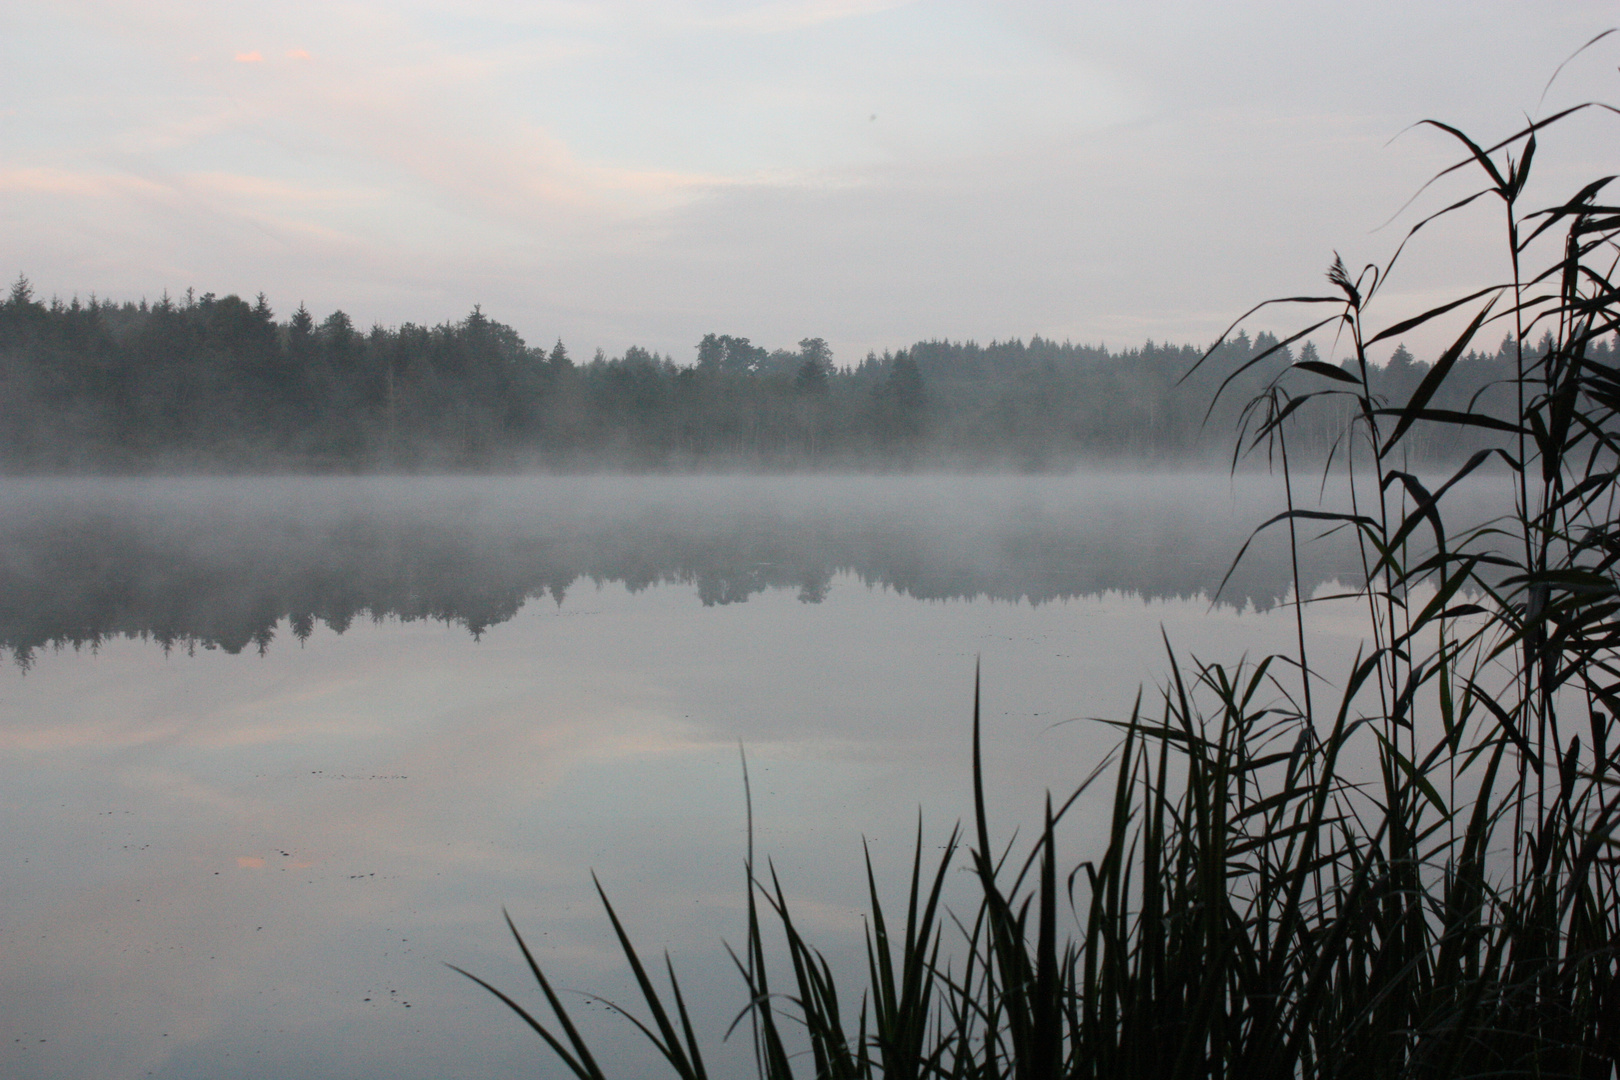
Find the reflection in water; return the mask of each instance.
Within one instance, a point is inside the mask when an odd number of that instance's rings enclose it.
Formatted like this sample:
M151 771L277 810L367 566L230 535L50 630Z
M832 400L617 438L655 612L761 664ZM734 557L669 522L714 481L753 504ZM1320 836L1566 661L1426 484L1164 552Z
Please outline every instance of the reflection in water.
M513 617L528 599L549 595L559 606L578 581L624 583L633 593L661 583L693 587L704 606L740 603L771 587L791 589L805 603L820 603L838 573L918 599L1060 600L1122 591L1150 600L1210 596L1277 486L1265 477L1116 475L1051 478L638 479L162 481L57 483L13 482L0 489L0 646L26 666L40 648L93 646L120 635L152 639L167 647L266 650L283 620L301 642L319 622L341 633L357 618L435 619L464 626L475 636ZM1288 569L1277 542L1256 543L1218 597L1234 607L1270 608L1288 593ZM1354 565L1343 543L1315 551L1305 564L1307 590Z
M743 928L741 743L750 759L757 839L795 903L797 923L849 980L862 977L865 839L885 891L904 880L920 807L934 844L969 811L965 743L975 659L984 661L985 769L999 843L1038 813L1043 790L1066 791L1107 754L1118 733L1071 717L1127 715L1139 686L1162 677L1165 639L1186 655L1225 661L1292 647L1293 619L1255 613L1284 597L1288 568L1263 544L1212 610L1206 598L1274 489L1260 478L1111 476L1061 478L625 479L0 483L0 643L28 667L0 671L0 1076L423 1080L562 1075L531 1033L441 964L454 961L515 989L526 978L498 919L508 904L559 985L635 998L588 883L597 871L646 954L671 949L703 1040L713 1047L745 1002L723 945ZM586 1002L579 1012L623 1076L658 1073L632 1031ZM1313 611L1312 656L1329 673L1355 653L1361 622ZM751 1075L746 1038L733 1038L716 1078ZM1082 804L1061 844L1076 861L1092 853ZM1316 550L1304 565L1312 583L1333 573L1343 552Z

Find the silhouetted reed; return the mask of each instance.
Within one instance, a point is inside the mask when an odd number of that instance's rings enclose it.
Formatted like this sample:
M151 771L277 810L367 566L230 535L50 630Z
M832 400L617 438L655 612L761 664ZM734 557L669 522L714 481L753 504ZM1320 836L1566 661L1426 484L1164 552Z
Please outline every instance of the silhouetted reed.
M979 888L975 912L944 913L941 886L959 856L954 833L936 867L924 867L919 833L904 923L889 923L872 884L864 996L841 995L828 962L799 935L775 872L758 875L750 852L748 926L739 961L762 1077L1611 1077L1620 1054L1620 885L1614 829L1620 798L1612 719L1620 710L1620 519L1620 370L1588 348L1620 329L1620 206L1604 199L1612 178L1596 179L1559 204L1526 212L1520 204L1542 131L1579 112L1617 111L1590 103L1530 124L1489 147L1434 121L1468 156L1440 176L1477 169L1484 186L1415 225L1406 236L1481 199L1501 205L1511 277L1412 316L1375 327L1373 305L1400 255L1354 274L1335 258L1328 294L1273 301L1327 312L1273 350L1327 331L1348 347L1345 364L1301 358L1247 405L1237 453L1268 453L1285 487L1288 509L1256 530L1285 528L1297 557L1310 529L1350 532L1360 546L1367 640L1337 690L1310 663L1306 622L1313 599L1297 590L1298 654L1231 666L1171 660L1161 700L1119 724L1110 830L1098 853L1061 873L1055 826L1075 799L1047 805L1038 838L1023 859L996 847L988 829L976 697L973 733L975 815L966 851ZM1437 394L1477 334L1505 326L1518 344L1507 412L1436 407ZM657 991L604 893L602 899L644 997L649 1020L637 1022L678 1077L704 1077L703 1053L671 968L668 996ZM1450 316L1465 327L1401 402L1375 395L1367 350ZM1331 456L1350 478L1342 506L1298 503L1288 441L1296 423L1341 422ZM579 1077L605 1075L514 926L513 932L556 1019L548 1023L479 979L523 1017ZM1405 467L1404 442L1423 430L1487 442L1438 483ZM1449 499L1466 483L1511 484L1515 512L1487 522L1448 521ZM772 983L761 907L785 939L789 992ZM1527 261L1544 245L1557 252L1533 267Z

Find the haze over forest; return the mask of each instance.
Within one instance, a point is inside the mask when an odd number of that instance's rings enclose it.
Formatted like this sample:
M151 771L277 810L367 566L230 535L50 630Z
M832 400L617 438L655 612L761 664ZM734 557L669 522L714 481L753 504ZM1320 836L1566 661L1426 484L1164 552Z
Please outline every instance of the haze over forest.
M576 357L564 342L536 346L478 308L456 323L359 328L340 309L317 321L303 305L281 319L261 293L254 302L208 293L149 303L39 299L21 275L0 304L0 466L12 472L590 470L986 468L1043 471L1103 460L1191 464L1229 456L1242 405L1296 362L1321 362L1308 341L1297 355L1269 333L1233 335L1191 376L1202 348L1153 342L1118 350L1039 337L981 343L926 340L849 363L817 336L783 347L710 332L685 359L632 346L619 356ZM1435 408L1491 411L1508 404L1494 388L1514 370L1511 338L1496 348L1471 350L1460 362ZM1386 366L1370 371L1376 393L1404 401L1429 366L1402 347ZM1331 447L1335 429L1327 422L1295 449L1321 458ZM1416 453L1444 458L1475 447L1417 439ZM1207 415L1222 379L1252 362Z

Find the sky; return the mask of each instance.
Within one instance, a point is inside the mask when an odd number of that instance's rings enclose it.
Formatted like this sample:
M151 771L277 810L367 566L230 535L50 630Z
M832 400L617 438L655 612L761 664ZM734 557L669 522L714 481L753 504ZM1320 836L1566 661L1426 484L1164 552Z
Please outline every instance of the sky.
M0 276L27 275L39 296L155 299L163 293L264 294L282 319L304 302L318 319L341 307L360 325L453 322L477 306L539 346L561 338L576 356L640 345L689 363L703 333L731 333L773 348L823 336L841 363L924 339L1058 338L1125 348L1148 339L1206 345L1256 301L1317 290L1336 250L1353 266L1387 260L1411 223L1477 184L1471 171L1414 194L1459 155L1455 142L1413 122L1435 117L1492 142L1532 118L1584 100L1620 101L1620 34L1577 56L1546 89L1560 63L1620 18L1613 2L1190 3L1018 0L698 0L563 2L63 0L47 4L0 3ZM1388 283L1379 312L1390 321L1503 273L1500 208L1484 202L1422 237ZM1612 163L1620 121L1589 113L1544 138L1529 195L1556 199ZM1299 327L1301 313L1268 309L1244 323L1251 332ZM1443 346L1438 329L1408 341L1421 358Z

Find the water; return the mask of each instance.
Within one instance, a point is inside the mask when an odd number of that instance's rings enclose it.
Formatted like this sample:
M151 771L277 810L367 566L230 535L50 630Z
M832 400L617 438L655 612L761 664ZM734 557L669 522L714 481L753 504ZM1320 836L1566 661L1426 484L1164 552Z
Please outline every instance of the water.
M1276 484L1263 478L1109 474L1038 478L5 481L0 490L0 808L0 1072L17 1077L485 1077L559 1074L538 1039L446 962L518 991L529 984L499 915L506 904L558 985L635 1000L589 878L594 869L648 957L669 948L723 1072L744 1068L746 1039L719 1040L745 998L721 942L742 940L746 830L740 751L752 776L756 850L780 872L801 930L860 987L864 837L891 903L898 903L921 809L931 853L968 808L968 736L975 662L983 663L988 782L998 836L1036 821L1044 791L1067 792L1115 743L1112 729L1083 717L1126 717L1139 688L1163 681L1165 636L1184 654L1227 661L1291 647L1287 565L1275 543L1257 543L1216 604L1209 599L1250 528L1276 508ZM652 1072L640 1043L597 1002L570 996L610 1058L632 1076ZM1347 656L1360 634L1354 617L1328 614L1313 623L1312 648ZM1306 558L1307 589L1351 569L1347 550L1323 546ZM1082 859L1097 811L1082 805L1064 842Z

